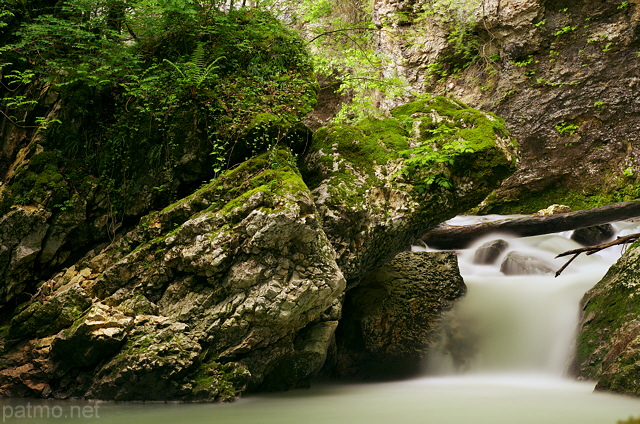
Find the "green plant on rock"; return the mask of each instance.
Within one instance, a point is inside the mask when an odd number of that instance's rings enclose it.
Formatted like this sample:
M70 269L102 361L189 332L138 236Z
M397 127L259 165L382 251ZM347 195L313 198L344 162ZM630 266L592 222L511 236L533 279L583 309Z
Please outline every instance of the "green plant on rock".
M555 126L556 131L558 132L560 136L570 136L575 134L579 128L579 125L575 124L572 124L568 122L563 122Z
M10 182L1 200L3 207L18 202L37 203L46 199L42 192L48 185L59 191L49 202L50 206L61 205L90 177L106 192L118 211L124 211L141 175L153 175L148 187L171 187L163 191L153 190L153 196L173 196L176 188L175 174L181 157L196 145L201 151L203 179L210 178L249 154L264 151L268 146L252 144L253 138L245 137L256 115L271 114L290 126L308 113L315 103L317 88L311 61L303 40L263 10L249 9L221 11L219 2L195 2L187 0L126 2L122 0L61 0L51 9L34 0L20 2L5 2L0 8L0 23L10 22L0 30L0 38L9 40L0 50L1 75L0 110L10 118L12 124L41 134L41 144L47 152L58 151L62 158L44 176L32 169L21 170L23 179ZM51 99L59 103L58 113L36 117L51 108ZM239 146L238 139L246 140L248 145ZM43 96L46 87L50 96Z
M508 135L503 121L496 117L470 108L461 103L444 98L428 96L424 99L397 108L392 111L393 116L404 121L404 125L417 137L415 146L398 152L404 157L403 167L397 175L413 183L418 192L424 192L434 185L447 189L453 189L453 175L463 171L466 161L475 156L480 156L482 151L493 144L496 138ZM431 108L438 118L416 117L415 111L427 110Z
M553 35L558 36L569 33L576 30L579 27L577 26L565 26L559 30Z
M600 101L597 101L593 103L594 108L595 108L599 110L603 110L606 109L606 105L604 102Z
M215 65L218 61L226 58L223 56L217 58L208 64L206 62L204 45L202 43L198 43L191 57L190 61L183 63L179 66L167 59L163 60L173 67L179 73L179 82L188 87L198 89L207 81L214 80L219 76L213 72L220 67Z

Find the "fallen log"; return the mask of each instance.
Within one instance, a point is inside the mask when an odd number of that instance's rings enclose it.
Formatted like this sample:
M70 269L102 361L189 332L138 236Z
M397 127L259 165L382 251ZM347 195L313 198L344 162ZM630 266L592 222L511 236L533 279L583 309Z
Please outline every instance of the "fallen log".
M543 216L528 216L521 218L506 219L465 226L453 226L442 224L428 232L421 238L429 247L440 249L456 249L465 248L475 240L490 233L497 232L522 237L546 234L571 230L623 220L640 216L640 200L634 200L586 210Z
M612 241L596 245L584 247L567 251L557 255L556 258L573 255L571 259L567 262L556 272L555 277L558 277L568 266L568 265L582 253L589 255L594 254L606 248L618 245L631 243L637 241L640 237L640 233L635 233L624 236L621 236Z

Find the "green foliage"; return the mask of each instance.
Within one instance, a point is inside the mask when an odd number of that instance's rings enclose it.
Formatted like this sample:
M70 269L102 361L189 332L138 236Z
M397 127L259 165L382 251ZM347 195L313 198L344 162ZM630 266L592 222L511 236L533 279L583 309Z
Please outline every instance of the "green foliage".
M529 55L526 60L521 61L517 61L511 62L515 65L519 67L525 67L529 65L533 62L533 56Z
M205 54L205 50L202 43L198 43L197 46L192 55L191 60L179 66L167 59L163 60L173 67L178 72L179 76L178 82L190 88L197 89L209 80L214 80L219 76L212 72L220 67L215 65L218 61L225 58L222 56L217 58L210 63L206 65Z
M312 53L315 71L320 80L326 80L336 84L336 92L346 99L336 117L334 122L354 122L369 116L383 116L377 106L379 102L385 99L390 100L401 98L412 92L408 84L400 75L383 75L381 70L392 61L375 47L379 29L370 21L371 11L369 2L361 0L353 1L341 0L317 2L313 0L303 0L300 7L292 6L293 12L298 11L295 18L309 42L309 47Z
M445 0L435 0L424 4L420 16L414 21L419 22L423 20L427 21L432 16L438 16L438 20L448 26L447 40L450 47L450 52L444 56L443 64L446 65L445 69L449 74L453 74L466 68L480 58L480 43L475 33L475 29L478 23L476 17L476 11L481 9L481 0L465 0L461 1ZM489 62L491 58L484 58Z
M134 180L142 175L153 175L152 187L174 187L171 177L179 161L192 146L209 146L209 155L202 155L213 176L248 156L267 148L260 137L249 136L255 116L262 114L276 115L283 128L288 128L311 110L315 102L316 88L311 61L302 38L284 27L269 13L255 9L222 11L215 2L141 0L132 4L121 0L61 0L55 8L32 8L28 14L16 1L16 9L0 12L0 20L13 14L20 17L20 25L12 29L13 41L0 50L1 77L3 85L0 89L1 109L15 125L42 132L44 148L61 154L55 169L67 191L49 202L60 206L80 189L84 176L72 177L71 169L96 177L117 202L129 195ZM44 186L37 173L30 169L24 171L25 180L7 192L14 202L41 203L42 197L28 192ZM42 93L61 102L59 115L48 114L51 105ZM123 211L126 205L115 205Z
M558 36L569 33L576 30L579 27L577 26L566 26L560 29L561 30L556 31L555 36Z
M579 125L573 124L567 122L563 122L555 126L556 131L561 135L559 136L570 136L575 134L579 128Z
M629 3L628 1L624 1L616 8L619 10L623 10L628 8L629 7Z

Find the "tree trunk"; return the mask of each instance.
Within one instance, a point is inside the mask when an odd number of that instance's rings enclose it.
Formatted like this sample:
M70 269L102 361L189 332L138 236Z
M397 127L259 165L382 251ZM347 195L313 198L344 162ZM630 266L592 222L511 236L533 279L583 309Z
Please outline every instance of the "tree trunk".
M529 216L522 218L507 219L466 226L451 226L442 224L425 234L421 239L431 247L441 249L454 249L466 247L478 238L493 232L497 232L524 237L577 229L640 216L640 199L587 210L543 216Z

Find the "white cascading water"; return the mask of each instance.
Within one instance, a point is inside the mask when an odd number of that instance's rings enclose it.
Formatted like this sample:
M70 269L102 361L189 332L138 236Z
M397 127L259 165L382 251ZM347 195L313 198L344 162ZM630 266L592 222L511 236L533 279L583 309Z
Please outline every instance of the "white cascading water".
M582 255L556 278L553 273L524 275L504 275L499 267L509 252L517 252L545 263L554 271L560 268L569 258L554 258L558 254L581 246L568 238L570 233L522 238L493 234L485 237L459 253L459 265L469 291L458 303L450 315L449 325L441 347L431 354L427 368L430 375L453 375L457 374L502 376L507 375L522 377L529 375L537 379L545 377L562 378L573 355L573 347L579 316L579 303L584 293L598 281L621 253L619 246L595 255ZM479 265L472 262L478 246L495 239L505 240L509 246L492 265ZM615 223L615 228L620 234L629 233L636 223ZM453 221L457 226L479 218L462 217Z

